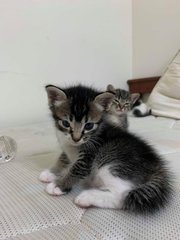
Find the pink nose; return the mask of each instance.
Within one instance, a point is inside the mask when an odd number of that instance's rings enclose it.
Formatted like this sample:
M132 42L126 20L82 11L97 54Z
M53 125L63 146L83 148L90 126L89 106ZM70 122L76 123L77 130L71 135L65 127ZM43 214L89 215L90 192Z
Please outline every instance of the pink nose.
M79 142L80 140L80 138L73 138L75 137L72 138L74 142Z
M117 109L117 111L122 111L121 107L118 106Z

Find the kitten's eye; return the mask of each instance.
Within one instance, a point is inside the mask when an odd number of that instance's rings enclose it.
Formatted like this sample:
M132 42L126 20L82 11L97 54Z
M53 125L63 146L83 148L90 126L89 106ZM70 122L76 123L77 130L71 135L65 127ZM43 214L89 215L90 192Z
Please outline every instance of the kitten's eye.
M69 128L70 127L70 123L66 120L62 120L62 124L65 128Z
M88 123L86 123L84 127L85 128L83 129L88 131L93 129L94 125L94 123L90 122Z

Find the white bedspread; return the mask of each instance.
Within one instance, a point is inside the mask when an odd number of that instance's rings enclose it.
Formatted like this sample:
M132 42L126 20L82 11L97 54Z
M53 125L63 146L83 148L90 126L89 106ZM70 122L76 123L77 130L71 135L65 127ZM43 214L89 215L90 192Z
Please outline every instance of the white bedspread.
M70 194L59 197L54 197L47 195L44 191L44 184L38 181L38 175L44 169L52 166L55 161L58 146L54 130L52 123L44 123L28 126L3 130L0 131L0 135L7 135L12 137L17 141L18 147L18 153L16 159L10 162L0 165L0 239L31 240L35 239L39 240L54 239L66 240L107 239L129 240L133 239L142 240L169 239L180 240L180 137L180 121L164 118L147 117L145 118L130 118L130 130L141 136L151 142L160 153L169 162L169 166L176 175L175 184L176 191L172 200L167 208L152 216L139 216L118 210L99 209L93 208L87 210L79 208L73 203L73 199L81 189L77 186Z

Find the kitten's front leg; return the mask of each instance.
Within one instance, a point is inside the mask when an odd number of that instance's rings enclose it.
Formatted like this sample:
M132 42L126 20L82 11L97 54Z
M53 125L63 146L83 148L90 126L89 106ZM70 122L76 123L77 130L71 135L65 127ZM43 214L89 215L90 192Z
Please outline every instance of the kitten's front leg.
M40 177L39 175L39 180L43 182L48 183L55 181L56 177L60 175L63 171L63 170L67 168L70 162L65 153L62 153L58 159L55 165L51 169L47 169L41 172Z
M91 167L88 160L84 161L83 159L80 159L72 166L64 177L59 177L53 182L47 185L46 190L46 192L50 194L51 195L61 195L66 193L70 191L73 186L74 185L81 179L82 179L89 175L91 171Z

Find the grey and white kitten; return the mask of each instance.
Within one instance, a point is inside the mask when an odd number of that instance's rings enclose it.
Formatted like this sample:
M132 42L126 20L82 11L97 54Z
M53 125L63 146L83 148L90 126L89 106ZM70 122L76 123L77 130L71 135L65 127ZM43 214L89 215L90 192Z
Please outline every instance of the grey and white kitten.
M75 204L81 207L88 207L93 206L105 208L109 208L122 209L137 212L153 212L164 206L168 201L171 195L171 178L165 163L152 148L144 141L130 133L119 128L115 128L107 119L107 113L114 99L114 94L107 92L101 93L91 88L85 87L80 85L73 87L61 89L55 86L50 85L46 87L48 96L50 109L53 117L63 152L59 158L56 165L52 169L43 171L40 176L40 180L44 182L49 182L46 188L47 193L54 195L61 195L67 193L74 185L80 181L85 181L90 183L90 188L81 192L75 199Z
M130 112L135 102L139 99L140 95L139 93L135 93L131 94L127 91L122 89L115 89L112 85L108 85L106 90L115 94L115 98L107 114L107 120L115 126L123 129L127 129L128 128L128 124L127 113Z

